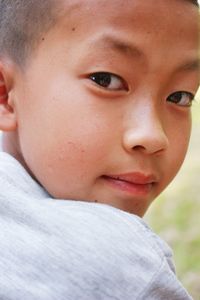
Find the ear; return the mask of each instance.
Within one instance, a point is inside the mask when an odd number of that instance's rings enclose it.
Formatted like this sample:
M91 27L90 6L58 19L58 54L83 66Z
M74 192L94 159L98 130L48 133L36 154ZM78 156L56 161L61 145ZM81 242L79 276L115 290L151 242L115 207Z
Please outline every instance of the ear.
M14 69L12 65L7 62L4 62L0 61L0 130L5 131L15 131L17 127L17 121L15 109L14 104L14 102L12 98L12 93L14 73Z

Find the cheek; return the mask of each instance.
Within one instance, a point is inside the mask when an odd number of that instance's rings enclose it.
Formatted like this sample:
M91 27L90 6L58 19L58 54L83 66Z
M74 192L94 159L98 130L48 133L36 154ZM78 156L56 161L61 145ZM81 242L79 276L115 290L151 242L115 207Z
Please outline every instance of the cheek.
M186 153L188 148L191 130L191 119L189 115L183 122L180 122L179 126L174 127L170 134L169 141L168 158L166 164L166 170L168 167L168 171L165 176L168 177L167 180L170 181L172 180L179 170L185 158Z
M111 144L108 125L102 126L98 119L94 118L81 117L79 113L74 114L66 114L68 113L57 116L54 115L54 120L49 119L45 114L40 124L34 123L35 126L30 126L30 118L29 121L29 129L22 138L23 142L23 153L28 164L40 182L47 177L50 184L53 181L65 182L76 179L78 181L92 180L101 170L103 161L111 148Z
M52 145L53 153L54 151L55 160L57 160L57 163L67 166L67 169L76 174L77 173L83 177L90 172L91 176L94 172L98 173L98 168L105 159L110 147L110 141L109 137L108 130L101 130L94 124L82 124L79 128L75 127L73 131L71 130L66 130L57 140L57 142Z
M42 172L36 174L41 183L48 191L52 195L56 198L70 198L74 199L81 198L88 198L88 197L95 182L99 175L102 175L102 169L105 168L106 155L107 151L106 146L97 140L94 135L91 134L91 138L86 140L79 138L78 140L76 135L72 136L72 132L69 137L67 137L63 140L58 139L58 143L51 145L51 153L46 156L45 160L40 156L37 163L40 161L43 165ZM41 169L41 166L37 166Z

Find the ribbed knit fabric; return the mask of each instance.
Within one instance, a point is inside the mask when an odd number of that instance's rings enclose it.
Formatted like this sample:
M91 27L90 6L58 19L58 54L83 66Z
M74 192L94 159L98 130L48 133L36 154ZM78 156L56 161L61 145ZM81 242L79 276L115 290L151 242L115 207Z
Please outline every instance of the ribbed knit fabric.
M0 152L0 300L130 300L134 299L155 300L184 300L191 299L175 276L171 255L171 251L167 245L149 229L142 219L106 205L66 200L56 200L50 197L41 186L36 183L16 160L8 154Z

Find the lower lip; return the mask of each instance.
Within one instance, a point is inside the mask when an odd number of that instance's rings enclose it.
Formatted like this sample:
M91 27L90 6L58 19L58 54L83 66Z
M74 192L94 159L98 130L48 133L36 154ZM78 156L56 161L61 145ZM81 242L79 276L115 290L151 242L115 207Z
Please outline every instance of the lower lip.
M111 187L136 196L146 196L151 190L153 186L153 183L141 184L133 183L125 181L115 179L111 177L109 177L103 176L103 178Z

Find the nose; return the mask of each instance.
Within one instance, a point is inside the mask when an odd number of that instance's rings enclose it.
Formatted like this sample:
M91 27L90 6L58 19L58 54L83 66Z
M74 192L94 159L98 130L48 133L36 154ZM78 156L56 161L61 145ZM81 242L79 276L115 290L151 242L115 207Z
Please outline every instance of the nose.
M167 134L165 132L161 119L160 115L156 111L151 109L146 109L148 110L142 112L140 116L133 114L133 115L126 124L127 124L123 137L123 145L126 151L131 152L136 151L140 151L149 154L161 153L167 149L169 143Z

